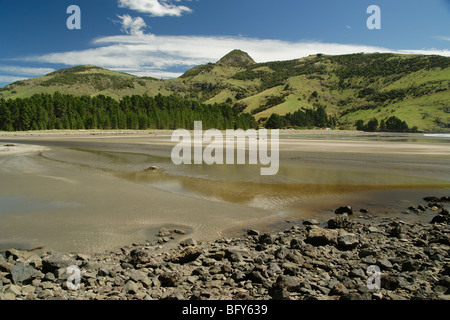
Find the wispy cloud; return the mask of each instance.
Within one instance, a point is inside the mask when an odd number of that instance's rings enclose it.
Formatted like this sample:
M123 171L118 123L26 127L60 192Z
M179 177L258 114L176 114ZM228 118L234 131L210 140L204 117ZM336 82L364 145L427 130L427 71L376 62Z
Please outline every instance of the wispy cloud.
M7 66L0 66L0 72L3 73L16 76L39 76L47 74L55 71L55 69L49 68L37 68L29 67L11 66L5 65Z
M154 17L173 16L181 16L185 13L190 13L193 11L189 7L178 5L173 4L171 0L119 0L118 3L119 7L126 8L143 13L149 14ZM180 0L176 0L176 2L180 2Z
M143 31L147 26L144 20L140 17L133 18L129 15L124 15L122 16L118 15L118 19L119 17L121 19L122 29L125 33L133 35L143 35Z
M445 41L450 41L450 36L436 36L432 38L435 38L433 39Z
M55 53L26 58L23 60L36 62L62 64L70 66L77 65L91 64L115 70L126 68L131 74L159 77L163 75L170 78L180 74L173 73L173 69L187 69L194 66L211 62L215 62L233 49L240 49L246 51L258 62L296 59L319 53L334 55L357 53L361 52L370 53L378 52L385 53L421 54L450 56L450 50L418 50L414 49L396 50L380 47L363 45L314 42L305 41L293 42L270 39L261 39L244 37L206 36L159 36L148 34L134 34L126 35L98 38L93 43L99 47L86 50Z
M0 84L7 84L22 80L23 80L27 79L23 77L12 76L8 76L0 75Z

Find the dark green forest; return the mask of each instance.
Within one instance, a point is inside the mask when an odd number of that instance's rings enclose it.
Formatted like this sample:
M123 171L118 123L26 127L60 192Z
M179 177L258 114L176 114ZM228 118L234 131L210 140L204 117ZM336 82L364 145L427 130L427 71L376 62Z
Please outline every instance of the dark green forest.
M174 95L168 96L159 95L154 97L146 96L127 96L118 101L103 95L93 97L85 96L64 95L57 92L52 95L48 94L35 95L29 98L9 100L0 99L0 131L7 131L50 130L57 129L77 130L84 129L133 129L137 130L156 129L176 129L180 128L193 129L194 121L203 121L203 129L235 129L240 128L245 130L259 127L252 114L241 114L226 104L206 105L192 100L184 99Z
M337 123L337 119L334 117L328 116L326 112L324 107L320 106L314 109L302 109L297 111L293 113L289 113L283 116L276 114L272 114L270 118L266 121L266 128L271 129L279 129L288 127L295 128L310 128L317 127L321 128L328 127L334 128Z

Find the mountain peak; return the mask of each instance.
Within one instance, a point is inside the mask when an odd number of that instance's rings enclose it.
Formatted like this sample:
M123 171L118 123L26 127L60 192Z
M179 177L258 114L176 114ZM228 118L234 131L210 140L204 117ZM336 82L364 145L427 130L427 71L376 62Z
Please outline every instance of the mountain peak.
M217 62L218 65L231 66L239 67L251 65L256 63L250 56L249 54L241 50L236 49L232 51L226 55Z

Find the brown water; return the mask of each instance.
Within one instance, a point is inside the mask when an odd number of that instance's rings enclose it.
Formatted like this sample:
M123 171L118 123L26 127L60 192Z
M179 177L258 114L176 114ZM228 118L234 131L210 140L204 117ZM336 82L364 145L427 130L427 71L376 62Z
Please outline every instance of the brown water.
M411 205L417 206L423 197L450 195L450 142L448 138L425 137L421 135L353 136L288 134L280 137L280 170L276 176L259 176L260 166L240 165L203 165L175 166L170 159L171 144L170 136L152 135L107 137L87 136L56 136L0 138L0 142L46 146L46 150L32 153L0 156L0 247L35 247L43 245L56 250L89 252L114 248L154 237L160 226L178 227L189 231L188 235L201 240L212 240L223 235L238 235L244 228L252 227L264 230L283 226L286 220L299 220L309 217L330 217L337 206L350 204L356 209L364 207L377 214L389 213L411 220L429 220L432 216L402 215L403 211ZM158 171L145 170L151 166L158 166Z

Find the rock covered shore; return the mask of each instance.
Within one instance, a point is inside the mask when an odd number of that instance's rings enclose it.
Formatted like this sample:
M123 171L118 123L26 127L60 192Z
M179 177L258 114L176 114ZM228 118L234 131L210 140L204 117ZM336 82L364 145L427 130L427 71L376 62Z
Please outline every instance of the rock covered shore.
M160 230L160 241L135 244L117 250L89 255L49 251L44 248L27 251L12 249L0 253L0 300L7 300L161 300L165 299L188 300L267 300L271 299L318 300L401 300L405 299L450 300L450 219L446 206L450 201L449 197L429 197L424 199L429 204L409 211L431 215L429 224L408 223L395 218L384 218L368 215L352 218L352 208L343 206L335 211L336 216L328 221L306 220L298 224L292 224L287 230L274 234L261 234L255 230L249 230L238 238L225 238L212 242L198 243L189 237L168 248L166 242L174 244L176 240L173 234L182 235L182 230Z

